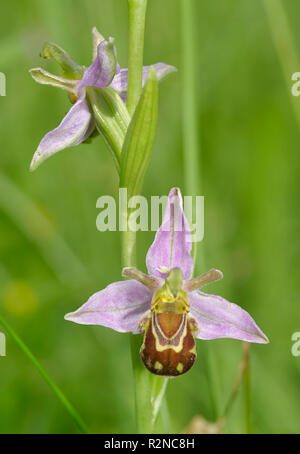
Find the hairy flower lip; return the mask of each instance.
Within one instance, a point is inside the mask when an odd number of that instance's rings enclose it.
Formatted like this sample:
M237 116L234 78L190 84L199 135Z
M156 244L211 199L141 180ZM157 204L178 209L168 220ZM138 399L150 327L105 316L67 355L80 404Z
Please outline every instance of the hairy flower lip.
M140 321L150 309L150 304L154 292L164 286L166 276L161 271L180 268L183 276L190 276L193 263L190 254L191 246L187 240L190 238L190 228L186 220L182 207L182 200L180 188L172 188L169 194L167 207L164 215L162 224L156 234L155 239L148 252L146 261L148 270L148 275L135 268L124 268L122 272L123 276L135 279L112 283L104 289L96 293L81 307L77 311L67 314L66 319L81 324L93 324L107 326L119 332L125 332L129 331L135 334L140 332ZM253 319L245 310L219 296L207 294L199 290L203 285L222 279L223 275L218 269L213 269L194 279L185 278L183 282L183 289L187 294L190 307L190 314L200 329L193 334L197 338L207 340L221 338L233 338L248 342L263 343L269 343L267 336L262 332ZM184 232L175 232L174 227L178 221L184 226ZM167 223L172 227L168 231L164 229ZM177 212L172 210L172 206L178 208Z

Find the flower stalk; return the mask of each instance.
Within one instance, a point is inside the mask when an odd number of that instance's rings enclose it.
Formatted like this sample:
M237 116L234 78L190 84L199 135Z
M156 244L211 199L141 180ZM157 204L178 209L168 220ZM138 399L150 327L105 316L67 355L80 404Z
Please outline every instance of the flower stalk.
M251 344L244 342L242 349L242 357L238 367L238 369L233 388L230 395L224 410L223 414L222 419L227 419L240 388L245 378L245 374L248 368L249 362L249 356Z
M251 379L250 356L250 349L251 345L244 343L243 348L245 361L244 382L244 392L245 414L245 428L247 434L253 434L252 415L252 396Z
M166 380L156 377L152 377L144 367L140 359L139 353L141 342L140 336L130 336L131 353L135 392L136 429L138 433L151 433L161 404L163 399L166 388ZM143 70L144 37L147 0L128 0L129 41L128 60L128 77L127 108L130 115L133 116L142 92ZM126 232L122 232L122 251L123 267L132 267L136 266L136 233L127 228ZM124 148L124 171L120 183L121 187L132 182L132 177L127 182L126 168L132 157L129 152L131 142L125 139ZM137 169L136 184L132 191L132 195L137 195L141 189L146 168L141 173L141 169ZM149 153L149 162L155 136L157 117L151 129L151 139L148 145ZM152 383L154 379L158 382L165 382L163 387L158 386L159 390L159 401L155 396L155 388ZM152 114L145 94L144 101L139 107L142 111L144 103L145 114ZM157 84L153 84L156 90L155 96L156 100L155 110L157 111L158 107L158 99ZM127 222L130 215L130 209L123 215ZM151 72L152 78L156 78L154 71ZM134 137L134 130L132 134L126 137ZM134 125L139 129L138 121ZM142 114L138 115L143 122ZM151 121L151 117L147 122Z
M129 74L128 75L128 94L127 107L130 115L133 115L141 93L142 85L143 51L144 53L144 41L145 23L147 4L147 0L128 0L128 12L129 34L128 65Z

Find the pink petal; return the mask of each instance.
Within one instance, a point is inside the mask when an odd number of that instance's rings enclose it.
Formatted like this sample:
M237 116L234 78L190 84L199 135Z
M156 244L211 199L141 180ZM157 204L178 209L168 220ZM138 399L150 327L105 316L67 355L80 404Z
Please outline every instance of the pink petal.
M112 81L115 75L119 68L117 61L116 53L116 49L113 43L113 39L109 37L108 41L104 40L98 45L97 52L97 57L89 68L85 72L82 80L77 89L80 90L84 87L92 86L97 87L105 87L109 85Z
M85 93L82 93L79 99L71 108L58 127L46 134L40 143L33 157L30 168L31 170L35 170L42 162L54 154L66 148L74 146L84 141L87 137L87 132L90 131L92 116L86 101L85 100Z
M126 96L128 87L128 70L129 69L125 68L120 70L120 72L116 74L113 80L110 85L113 88L121 94L123 94L126 100ZM155 69L158 81L160 81L167 77L170 73L177 71L175 67L168 65L164 63L157 63L153 65ZM146 82L150 66L143 66L143 80L142 82L144 87L145 82Z
M76 311L66 315L65 319L79 324L94 325L100 325L109 327L119 332L131 332L135 334L139 333L138 326L138 322L146 311L150 309L150 304L152 296L151 292L142 284L136 281L119 281L111 284L104 289L91 296L87 302Z
M147 254L146 261L149 274L159 277L165 278L169 270L175 267L179 267L182 271L183 275L183 279L188 279L193 271L193 260L191 255L192 239L189 224L183 212L182 199L181 193L179 188L174 188L169 192L168 203L164 215L162 224L156 234L155 239Z
M189 295L191 310L191 314L197 321L199 326L199 330L196 337L200 339L233 338L249 342L264 343L269 342L267 337L256 324L252 317L243 309L237 305L229 302L222 297L208 294L198 291L193 291Z

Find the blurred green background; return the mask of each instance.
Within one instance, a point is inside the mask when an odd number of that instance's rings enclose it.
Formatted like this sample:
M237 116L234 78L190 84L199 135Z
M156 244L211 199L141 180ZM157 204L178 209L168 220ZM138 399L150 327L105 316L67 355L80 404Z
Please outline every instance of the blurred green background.
M101 139L60 153L48 161L32 174L28 170L32 155L43 135L58 124L69 108L68 98L62 91L34 83L27 70L39 66L60 74L54 63L41 61L39 53L44 42L50 40L62 46L80 63L89 65L91 60L91 29L95 24L104 36L115 36L121 66L127 66L127 0L13 0L1 3L0 36L0 69L7 77L7 95L0 98L0 312L8 320L63 390L94 433L126 433L134 431L133 388L128 335L119 334L107 328L75 325L64 321L63 316L78 307L94 292L120 278L120 239L118 233L101 233L96 230L96 199L103 194L117 195L118 181L111 157ZM224 272L224 280L208 288L247 309L270 339L270 345L252 345L251 365L253 426L257 433L300 433L300 358L291 355L291 335L300 329L299 294L299 131L300 100L291 97L291 74L300 70L299 0L283 1L285 15L277 9L278 1L246 0L229 0L218 2L196 0L197 50L196 54L198 118L201 147L201 165L199 176L205 201L205 238L200 251L205 254L206 268L217 267ZM145 64L163 61L178 67L179 71L160 86L160 116L156 145L144 188L145 196L167 194L172 186L183 186L182 114L181 110L182 62L179 0L149 0L145 46ZM7 357L0 357L0 433L61 433L78 431L71 418L11 338L7 335ZM241 356L242 343L228 339L198 343L198 361L186 376L171 380L166 394L173 431L182 432L196 414L212 420L221 413L230 393ZM225 432L245 432L244 391L242 387L230 414ZM153 238L152 232L138 234L139 267L144 268L144 256ZM214 375L209 378L203 354L206 347L210 349L210 367ZM213 408L209 391L212 387L217 403Z

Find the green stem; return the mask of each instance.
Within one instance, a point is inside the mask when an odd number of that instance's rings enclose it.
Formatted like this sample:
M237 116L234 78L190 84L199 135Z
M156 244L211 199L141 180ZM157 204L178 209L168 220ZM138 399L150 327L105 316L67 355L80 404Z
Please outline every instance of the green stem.
M166 380L152 375L145 368L140 358L139 352L141 344L141 336L130 336L132 365L134 379L135 393L136 427L138 433L152 433L153 429L159 409L162 403L167 384ZM147 0L128 0L129 12L129 47L127 109L132 117L141 95L142 87L143 57L145 21L146 16ZM131 267L136 266L136 233L128 230L122 233L122 261L123 267ZM124 207L123 218L123 225L127 225L127 221L131 212Z
M53 391L61 403L77 425L79 429L82 433L88 433L88 430L85 424L79 415L64 394L51 378L33 354L16 333L12 327L8 324L2 316L0 316L0 324L4 327L7 332L14 340L25 355L42 376L45 381L50 387Z
M198 53L196 46L197 41L195 37L195 18L196 16L194 0L181 0L181 9L182 63L182 121L183 133L184 185L185 193L194 196L199 195L201 190L200 181L200 145L199 134L197 100L196 57ZM205 370L211 403L212 413L216 419L218 415L217 388L213 379L213 359L211 356L211 346L206 343L202 347L202 353L204 357ZM195 265L195 269L205 269L205 263L203 245L198 243L193 243L193 247L192 251ZM195 217L195 210L192 210ZM189 221L193 222L193 218Z
M135 403L136 427L136 433L151 434L153 429L152 418L151 393L150 392L151 387L150 378L151 380L150 374L145 368L140 358L139 352L142 340L141 341L141 336L135 335L136 336L131 335L130 338L131 354L133 371L134 381Z
M128 0L129 39L128 60L128 82L127 105L128 110L131 116L133 115L141 93L142 85L143 52L144 50L144 41L145 21L147 4L147 0Z
M153 390L152 381L157 377L153 377L146 369L141 361L139 352L142 341L141 335L130 335L130 346L134 383L135 412L136 420L136 429L137 433L152 433L158 409L154 415L153 408ZM123 267L132 267L136 265L136 233L129 230L122 232L122 261ZM127 211L127 207L124 206L123 219L124 225L129 216L129 212ZM158 406L159 407L161 400Z
M147 0L128 0L129 16L129 33L128 90L127 107L130 115L133 115L141 93L142 87L142 77L143 59L144 37L145 19ZM150 397L150 379L149 374L145 369L140 359L139 352L141 341L140 336L130 336L131 352L132 364L134 380L135 402L136 422L136 429L138 433L151 433L152 426L151 421L152 417ZM123 267L130 267L136 265L136 233L128 230L122 233L122 255ZM129 214L126 206L126 210L123 214L126 227Z
M199 157L200 159L199 137L197 123L198 114L197 109L196 80L196 57L197 53L195 36L194 21L195 14L193 0L181 0L182 34L182 102L182 118L183 128L184 170L185 192L189 195L199 195L200 186L199 179Z
M136 265L136 232L133 232L129 230L122 232L122 239L121 237L122 245L122 267L135 267ZM126 209L126 216L129 216L129 214Z
M136 429L137 433L151 433L152 426L151 422L152 416L150 398L150 379L149 374L145 369L140 359L139 351L141 343L141 336L135 335L130 335L130 347L133 372L134 386L135 411L136 423ZM122 244L122 267L132 267L136 265L136 233L129 230L122 232L121 240ZM129 214L127 211L127 207L124 207L123 218L128 219Z
M244 380L246 380L246 371L249 370L249 356L251 343L244 342L242 348L242 356L241 360L239 364L237 373L233 388L230 395L224 410L223 414L222 419L226 420L227 419L232 408L241 386ZM245 396L249 397L248 391L245 392ZM249 408L247 404L245 408ZM251 418L251 411L249 415ZM247 411L246 409L246 413L248 413ZM251 403L251 398L250 401Z
M253 434L252 415L252 403L251 380L250 357L250 348L251 344L244 343L244 348L246 365L244 373L244 388L245 410L245 426L247 434Z
M300 127L300 111L298 98L291 96L291 92L290 92L292 84L291 77L293 73L299 70L299 64L300 64L295 41L293 36L284 4L281 0L263 0L263 3L265 10L270 32L274 47L278 55L279 60L286 83L289 95L295 115Z

